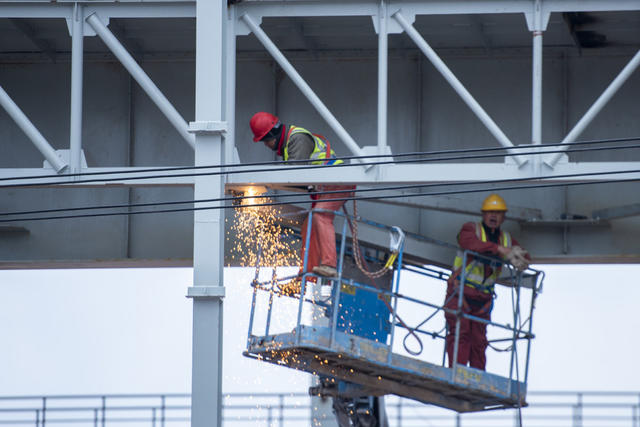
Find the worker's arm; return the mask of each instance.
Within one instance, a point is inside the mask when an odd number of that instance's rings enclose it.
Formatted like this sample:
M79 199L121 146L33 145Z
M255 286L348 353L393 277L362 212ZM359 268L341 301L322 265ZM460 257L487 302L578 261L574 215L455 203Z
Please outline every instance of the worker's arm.
M489 255L499 255L499 246L492 242L483 242L476 236L476 224L472 222L469 222L464 224L458 235L458 244L463 249Z
M313 139L308 135L304 133L299 133L291 136L289 140L288 147L288 160L308 160L310 157L315 145Z
M458 242L461 248L484 254L498 256L506 259L512 249L492 242L482 242L477 236L475 231L476 223L468 222L463 225L458 237ZM521 246L516 239L512 238L512 246ZM527 252L526 259L531 260L530 256Z
M509 259L509 257L511 253L513 248L517 246L524 250L525 249L520 246L519 242L512 237L512 245L511 247L507 247L500 245L496 245L497 247L497 255L498 255L504 259ZM528 252L525 251L524 256L525 260L531 261L531 257Z

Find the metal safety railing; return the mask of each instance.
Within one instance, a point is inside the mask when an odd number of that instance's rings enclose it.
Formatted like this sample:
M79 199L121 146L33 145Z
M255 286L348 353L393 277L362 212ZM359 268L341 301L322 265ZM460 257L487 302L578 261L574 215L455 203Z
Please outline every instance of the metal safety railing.
M531 342L534 336L532 331L535 302L538 294L542 289L542 282L544 278L544 272L532 269L526 269L535 278L531 287L531 298L528 307L528 317L523 321L522 316L521 297L523 272L519 272L512 266L497 258L481 254L465 249L462 254L462 266L467 266L467 262L472 258L488 265L491 264L493 268L506 267L508 275L506 283L511 285L513 291L512 298L512 307L513 325L497 323L487 319L471 315L463 312L463 304L464 298L458 298L457 310L443 308L444 312L456 314L455 337L453 355L452 379L458 366L457 362L460 344L461 323L463 319L496 327L507 331L511 336L504 339L494 339L493 343L506 340L511 342L510 350L509 379L516 379L518 385L522 382L526 386L528 378ZM523 377L521 382L518 360L517 341L525 339L526 345ZM467 268L461 268L458 289L454 291L450 297L464 295L465 286L467 286ZM518 395L522 394L518 391Z
M516 411L512 410L491 411L480 413L457 414L431 406L396 398L386 398L386 410L391 427L421 427L427 425L431 427L581 427L640 427L640 392L600 391L528 391L528 406L521 409L521 419Z
M388 301L391 329L387 342L387 362L391 363L393 351L397 346L396 330L404 330L406 334L403 343L405 351L413 356L421 356L423 348L421 338L445 339L444 327L432 325L443 321L445 312L456 316L453 368L451 372L451 382L455 380L460 338L460 325L463 320L482 323L504 334L490 339L490 344L506 343L509 356L508 369L498 374L526 387L531 344L533 338L532 327L533 314L536 298L542 288L543 272L531 268L521 273L503 260L466 250L462 252L463 266L470 257L501 267L508 273L500 281L511 288L512 313L505 321L494 321L464 313L460 297L456 309L446 307L448 300L442 304L444 293L443 288L438 303L401 293L401 272L408 271L439 280L440 284L448 279L449 274L426 266L403 264L404 243L400 245L396 260L393 266L392 289L382 289L366 283L358 283L344 275L344 263L347 250L347 232L349 221L354 221L379 230L393 231L393 227L351 216L343 212L314 209L309 211L306 232L309 237L314 214L329 213L342 218L342 230L338 243L337 278L323 278L307 271L310 238L306 242L301 277L296 275L278 277L277 268L272 268L268 279L261 279L260 260L256 264L256 270L253 282L253 298L249 324L248 345L255 336L268 336L273 333L271 321L277 305L280 286L295 280L301 280L295 323L287 327L287 331L296 331L296 339L300 341L305 305L311 305L313 310L339 306L342 286L365 290L376 294L382 299ZM255 335L256 310L261 306L257 298L260 290L268 295L266 303L266 320L260 334ZM322 280L326 283L340 285L331 287L331 296L324 299L306 290L310 280ZM410 310L428 313L425 319L411 326L401 318ZM332 310L327 326L330 330L330 348L334 343L338 321L338 310ZM467 272L462 268L458 294L463 295ZM419 351L411 351L406 343L409 336L419 343ZM429 243L443 246L443 250L451 249L451 245L433 240ZM446 344L437 363L445 365ZM422 237L407 234L406 238L418 240ZM359 250L352 247L350 251L355 257ZM522 298L525 290L529 292L527 298ZM524 347L518 353L518 346L523 343ZM514 390L508 389L510 395ZM518 389L517 395L522 395ZM413 305L412 310L407 307Z
M186 427L190 425L190 394L134 394L19 396L0 396L0 425L11 427L33 426L37 427L56 426L101 427L113 426L148 427ZM640 427L640 392L610 391L529 391L529 407L522 409L522 425L528 427ZM294 427L313 425L311 397L305 393L233 393L225 395L223 403L223 425L230 427ZM397 397L386 397L385 404L390 427L516 427L520 425L512 410L494 411L479 413L457 414L451 411Z

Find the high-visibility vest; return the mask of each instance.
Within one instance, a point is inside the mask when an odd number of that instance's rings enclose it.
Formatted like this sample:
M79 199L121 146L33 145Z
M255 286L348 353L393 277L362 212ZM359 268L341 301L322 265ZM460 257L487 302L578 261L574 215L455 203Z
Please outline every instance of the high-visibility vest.
M336 159L336 154L330 147L328 140L320 135L314 134L303 128L295 126L291 126L287 134L283 154L283 159L285 162L289 160L288 145L291 136L302 133L310 136L314 142L314 149L310 156L311 164L316 165L327 165L342 164L343 160Z
M474 259L472 254L468 254L466 259L473 258L471 262L469 262L465 268L465 285L487 294L493 294L495 283L501 272L501 263L491 260ZM510 249L512 245L511 235L506 231L502 231L499 238L499 244ZM485 230L481 223L475 223L476 235L482 242L487 242L487 238ZM453 271L456 271L462 267L463 261L463 251L458 251L454 261ZM493 269L491 274L485 278L485 265L489 264ZM461 281L461 273L459 279Z

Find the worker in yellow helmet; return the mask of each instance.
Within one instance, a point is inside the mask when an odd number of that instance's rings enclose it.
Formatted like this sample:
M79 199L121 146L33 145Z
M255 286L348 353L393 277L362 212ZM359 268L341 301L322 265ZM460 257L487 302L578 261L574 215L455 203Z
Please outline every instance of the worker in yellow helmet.
M456 256L447 288L445 307L452 310L458 310L458 296L463 265L463 250L470 250L487 256L503 258L521 271L527 268L531 259L528 254L506 230L501 229L507 210L507 205L503 198L496 194L491 194L482 202L482 222L466 222L458 234L457 238L460 249ZM464 313L484 319L490 320L493 303L495 283L500 274L502 264L496 261L473 256L468 253L465 267L465 284L463 294L462 309ZM464 366L468 364L474 368L485 370L486 360L485 350L488 345L485 323L461 318L457 363ZM456 325L457 317L455 313L445 311L445 316L448 327L446 341L449 365L453 366Z

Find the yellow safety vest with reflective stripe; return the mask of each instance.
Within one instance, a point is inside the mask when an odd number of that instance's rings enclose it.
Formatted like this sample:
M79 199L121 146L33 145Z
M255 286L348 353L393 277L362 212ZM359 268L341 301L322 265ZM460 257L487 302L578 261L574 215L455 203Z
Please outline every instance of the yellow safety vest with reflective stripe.
M288 150L288 143L291 136L301 133L309 135L314 140L314 149L310 156L311 164L316 165L327 165L342 164L343 160L336 159L336 154L330 147L329 142L325 139L318 135L314 134L303 128L295 126L291 126L287 135L283 155L283 160L287 162L289 157Z
M493 261L486 260L493 268L492 274L485 278L485 263L477 259L474 259L468 263L465 269L465 285L487 294L493 294L495 283L501 272L501 265ZM509 249L512 245L512 240L510 234L506 231L502 231L499 240L499 244ZM476 223L476 236L483 242L487 242L487 238L485 230L481 223ZM454 261L453 271L457 271L463 265L463 251L458 251ZM468 253L467 259L474 256Z

